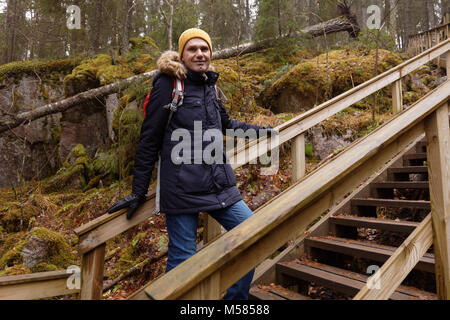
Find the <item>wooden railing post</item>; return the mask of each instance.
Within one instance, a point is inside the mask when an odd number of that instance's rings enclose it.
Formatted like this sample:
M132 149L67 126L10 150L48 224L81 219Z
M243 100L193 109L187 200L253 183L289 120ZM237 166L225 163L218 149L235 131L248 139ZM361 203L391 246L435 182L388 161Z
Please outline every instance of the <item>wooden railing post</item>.
M399 79L392 84L392 104L393 114L395 115L399 113L403 110L402 86L402 79Z
M304 176L306 172L305 146L305 134L301 134L293 139L291 148L292 162L292 183L296 182Z
M446 68L447 80L450 80L450 50L448 52L447 50L445 61L446 59Z
M430 187L430 197L434 235L435 272L437 292L439 299L446 300L450 300L450 161L449 157L450 145L449 138L450 132L449 128L448 107L448 103L440 107L427 118L425 122L425 127L427 142L427 157Z
M205 245L210 242L216 238L220 235L221 235L222 228L220 224L213 218L208 214L207 214L205 218L203 234L203 245Z
M103 286L104 260L105 260L105 248L107 244L103 243L92 250L85 253L82 258L81 279L82 282L81 287L81 291L80 300L101 300L102 296Z

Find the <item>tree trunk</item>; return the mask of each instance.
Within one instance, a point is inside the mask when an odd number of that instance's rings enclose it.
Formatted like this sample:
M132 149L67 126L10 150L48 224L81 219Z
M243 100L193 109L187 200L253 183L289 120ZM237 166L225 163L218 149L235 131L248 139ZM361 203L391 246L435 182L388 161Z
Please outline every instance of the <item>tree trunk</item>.
M170 10L169 24L168 29L168 36L169 50L172 50L173 46L173 24L174 10L174 6L173 1L166 1L169 6Z
M133 0L126 0L126 11L123 37L122 46L122 54L127 54L129 50L129 42L130 36L131 22L132 14Z
M425 1L426 11L428 23L429 23L428 28L430 29L436 26L435 12L434 7L434 1L432 0L427 0L429 1Z
M93 43L92 48L93 46L93 53L97 53L100 47L100 39L101 29L101 24L103 13L103 9L102 0L96 0L96 7L95 11L96 11L95 15L96 19L95 24L95 31Z
M8 13L11 8L10 24L9 41L8 55L7 62L11 62L15 60L15 50L16 38L17 16L17 0L9 0L8 3Z

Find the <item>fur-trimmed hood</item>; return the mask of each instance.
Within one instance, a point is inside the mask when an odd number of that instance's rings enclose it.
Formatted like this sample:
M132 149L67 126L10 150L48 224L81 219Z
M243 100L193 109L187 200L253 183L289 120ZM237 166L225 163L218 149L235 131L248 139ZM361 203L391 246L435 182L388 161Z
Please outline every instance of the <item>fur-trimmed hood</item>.
M183 63L182 63L178 52L174 51L165 51L160 57L157 61L157 67L159 72L173 76L179 78L177 79L185 80L187 75L187 70Z
M187 76L187 70L182 62L178 52L174 51L165 51L160 57L157 61L157 67L159 72L175 77L182 80L185 80ZM214 68L211 64L208 70L214 71Z

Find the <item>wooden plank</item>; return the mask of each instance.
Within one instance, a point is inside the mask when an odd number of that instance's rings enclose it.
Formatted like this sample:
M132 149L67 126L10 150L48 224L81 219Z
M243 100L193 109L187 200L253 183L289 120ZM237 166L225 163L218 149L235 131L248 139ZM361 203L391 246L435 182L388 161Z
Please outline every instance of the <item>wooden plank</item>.
M7 276L0 276L0 286L9 286L13 284L29 283L34 282L41 282L49 280L67 279L71 274L67 273L66 270L60 270L56 271L52 271L35 273L21 275Z
M374 275L372 279L376 279L379 286L370 286L366 284L354 298L354 300L384 300L389 298L410 272L417 264L433 242L433 232L431 214L426 217L416 229Z
M350 296L355 294L365 286L368 276L350 271L314 262L303 263L292 261L294 262L284 262L277 265L277 272L306 281L313 282L316 284L321 285L333 290ZM417 299L418 292L413 291L405 288L401 288L402 290L395 291L390 297L393 300L406 300ZM432 299L434 295L423 292L423 296L426 296Z
M371 188L376 189L428 189L429 187L429 182L427 181L397 181L395 182L390 181L386 182L381 182L373 183L371 184Z
M382 199L364 199L356 198L351 200L351 206L368 206L385 207L408 208L414 208L431 209L429 201L417 200L404 200Z
M81 291L81 300L101 300L102 296L103 284L103 274L105 254L105 250L106 244L104 243L94 249L84 254L82 258L82 266L81 270L82 274L81 282L82 280Z
M203 281L197 286L187 294L182 297L183 300L218 300L221 298L220 281L220 272L211 274L207 279Z
M212 241L218 237L222 234L222 228L220 224L213 218L208 214L205 218L205 225L203 233L203 241L204 245Z
M145 221L153 216L153 212L155 208L155 200L154 198L144 203L134 214L132 219L128 220L125 215L126 215L127 209L125 209L113 214L116 215L113 219L109 219L106 216L106 222L102 222L95 225L95 227L91 228L87 231L85 231L79 235L79 253L82 254L88 252L125 231ZM109 215L107 214L103 216Z
M383 131L376 130L337 156L336 160L326 163L318 170L267 203L255 215L224 235L219 239L203 250L184 262L167 274L151 284L146 289L147 294L157 299L173 299L181 296L192 288L210 274L221 270L221 288L225 289L241 277L257 264L265 259L270 252L277 249L287 241L291 236L305 229L323 211L328 209L333 202L343 198L354 189L365 179L408 146L423 134L423 127L419 124L405 132L405 126L410 127L423 113L428 114L427 107L433 109L432 105L426 99L404 112L391 122L386 124ZM372 159L366 163L363 158ZM310 207L306 208L309 203L314 203ZM365 163L363 168L358 165ZM348 176L347 180L341 179Z
M74 294L79 292L79 289L67 289L67 278L70 274L63 278L53 278L48 280L40 281L24 282L20 282L14 283L10 285L4 285L0 286L0 300L23 300L40 299L52 297L69 294Z
M249 300L288 300L276 294L266 291L262 290L258 288L251 288L249 292Z
M428 169L427 166L405 166L407 167L395 168L390 168L389 167L388 172L393 174L396 173L428 173Z
M412 154L408 154L404 155L404 159L407 160L422 160L420 159L426 160L427 158L427 154L425 153L414 153Z
M301 134L293 139L291 148L292 158L292 182L294 183L298 181L305 176L306 170L305 146L305 135Z
M111 214L105 214L75 229L74 230L75 234L79 236L81 236L91 231L104 224L121 216L126 213L127 209L124 209ZM156 194L155 190L151 190L147 196L147 200L145 201L149 201L155 198ZM134 218L136 214L132 216L134 220Z
M395 115L399 113L403 110L403 106L402 87L402 81L403 80L399 79L392 84L392 92L393 114Z
M425 126L427 141L428 164L430 185L430 198L432 210L432 216L434 232L434 245L436 257L436 279L438 295L440 299L450 300L450 158L450 152L448 111L448 104L441 106L441 107L425 121Z
M324 238L320 237L312 237L305 240L305 245L311 247L356 257L364 258L379 262L384 262L393 255L396 249L395 247L384 246L360 241L329 237ZM426 272L433 273L435 269L434 262L434 257L430 255L422 257L417 265L417 269Z
M415 222L403 221L398 221L386 219L382 219L368 218L352 216L336 216L330 218L330 223L337 225L364 228L378 229L381 230L399 232L410 233L417 227L419 223Z
M287 300L312 300L308 297L293 291L283 288L279 288L275 287L270 290L270 292L282 297Z
M446 74L449 75L450 75L450 52L449 50L446 54L445 62L446 64ZM448 79L447 81L449 81Z

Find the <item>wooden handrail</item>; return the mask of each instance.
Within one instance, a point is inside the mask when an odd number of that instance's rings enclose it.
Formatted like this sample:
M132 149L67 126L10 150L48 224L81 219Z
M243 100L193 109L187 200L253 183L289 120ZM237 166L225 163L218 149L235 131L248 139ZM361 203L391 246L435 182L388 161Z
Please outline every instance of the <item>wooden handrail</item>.
M81 289L71 289L67 288L67 279L73 275L65 270L60 270L58 271L53 271L36 273L13 276L4 276L0 277L0 300L24 300L44 298L52 297L62 295L78 293Z
M421 32L413 35L408 36L409 39L426 34L430 32L431 32L435 31L439 29L443 29L448 26L450 25L450 22L449 22L436 26L428 30L424 31Z
M450 38L411 59L348 91L300 115L277 127L280 131L278 143L268 143L268 139L264 137L250 142L240 149L232 149L228 154L233 170L253 160L266 153L268 149L259 147L257 143L264 146L268 144L270 149L276 148L283 143L300 136L307 130L336 113L367 97L386 86L399 81L405 76L418 68L450 50ZM91 254L98 248L101 256L101 252L104 248L104 243L121 233L151 217L155 206L153 194L148 196L148 201L135 214L131 220L124 219L123 215L127 210L120 211L112 215L106 214L75 230L79 238L80 254L86 255ZM97 271L100 276L101 271Z
M294 228L297 233L300 225L304 227L348 192L364 178L371 174L374 164L382 165L403 147L424 133L423 121L426 117L448 101L450 93L450 80L428 94L408 109L384 125L354 144L337 156L335 160L329 162L258 209L256 214L180 265L146 287L145 292L149 297L156 299L195 299L208 297L218 299L220 292L239 279L262 260L272 253L269 248L275 250L280 243L290 238ZM141 290L134 298L146 298ZM213 293L208 292L208 288L216 288Z

